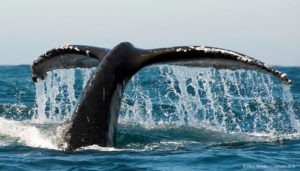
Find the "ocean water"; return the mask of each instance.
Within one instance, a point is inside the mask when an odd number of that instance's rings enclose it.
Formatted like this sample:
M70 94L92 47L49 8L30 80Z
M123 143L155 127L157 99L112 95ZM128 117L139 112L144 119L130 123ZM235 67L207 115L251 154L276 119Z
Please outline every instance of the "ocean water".
M84 147L73 152L66 152L58 147L61 142L60 129L64 120L70 116L80 93L89 78L93 73L94 69L81 69L59 70L48 73L46 79L35 84L31 81L31 73L29 64L21 66L0 66L0 170L243 170L300 170L300 67L276 67L282 71L286 72L293 81L292 86L287 86L268 74L242 70L232 71L207 68L203 69L180 66L170 66L166 65L152 66L143 69L130 81L126 88L120 113L116 146L111 148L95 146Z

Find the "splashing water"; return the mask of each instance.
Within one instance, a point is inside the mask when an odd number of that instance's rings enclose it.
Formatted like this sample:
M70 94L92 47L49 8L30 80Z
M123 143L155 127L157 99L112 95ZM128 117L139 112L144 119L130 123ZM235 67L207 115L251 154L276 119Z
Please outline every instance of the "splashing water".
M57 145L53 142L56 137L52 135L48 135L43 132L41 128L37 128L34 124L32 126L30 122L21 122L17 121L7 120L3 118L0 118L0 134L9 136L10 138L17 139L18 143L25 144L32 147L44 148L53 149L57 149ZM53 140L49 139L49 137L53 137Z
M272 80L269 75L264 74L253 71L234 71L191 68L179 66L173 67L162 65L164 66L148 68L143 72L151 72L151 70L156 70L158 77L152 80L155 83L147 84L150 81L144 77L150 74L137 74L127 88L134 91L125 93L125 97L123 101L122 110L125 114L121 115L120 122L128 122L149 127L155 127L159 125L170 125L194 127L200 128L204 126L222 130L229 133L238 133L243 132L253 134L270 136L269 135L277 136L290 135L299 136L299 121L295 114L292 104L293 99L289 87L282 85L276 80ZM147 88L142 87L147 85Z
M269 138L289 138L289 136L298 137L300 133L299 120L296 115L292 104L293 100L289 87L281 84L279 81L266 74L253 71L237 70L239 71L218 70L210 68L206 69L193 68L181 66L160 65L147 67L134 76L126 88L122 103L119 121L121 125L140 126L146 128L179 127L207 128L228 133L245 133L257 136L265 136ZM77 96L81 89L85 85L92 74L93 70L87 69L75 69L70 70L58 70L49 73L46 81L39 81L36 85L36 95L37 109L33 119L36 122L62 122L65 118L70 116L75 106Z
M126 87L120 113L119 122L121 131L136 132L136 134L130 134L129 138L122 133L118 133L118 149L88 147L83 149L92 149L109 151L119 150L123 148L137 150L163 150L182 147L186 144L201 142L210 143L229 142L257 142L299 138L299 118L295 109L293 97L288 86L283 85L276 79L266 74L253 71L237 70L239 71L218 70L210 68L203 69L180 66L161 65L146 67L133 77ZM9 136L8 140L1 141L0 144L6 144L14 141L28 146L61 150L64 144L61 134L61 124L67 118L71 116L76 104L76 100L93 73L94 69L71 69L69 70L58 70L47 73L46 80L36 82L36 105L32 112L24 109L14 105L2 106L4 111L15 109L26 110L20 113L33 113L32 118L18 121L11 121L0 117L0 135ZM144 139L161 133L165 134L163 140L159 142L155 141L144 142L138 140L145 135ZM175 132L167 140L164 138L171 132ZM172 136L179 137L174 139Z
M35 114L33 120L39 122L54 121L58 121L64 118L66 113L71 113L75 105L76 101L74 88L75 80L74 69L64 71L62 70L58 70L48 73L47 79L44 81L38 81L36 84L36 95L37 109Z
M24 112L26 113L33 114L30 120L27 119L18 121L10 120L0 117L0 134L5 136L4 140L0 142L3 145L7 144L8 145L15 142L32 147L53 149L60 150L65 147L61 132L63 128L61 125L65 119L71 115L76 103L76 94L79 95L79 91L81 91L89 79L93 72L93 69L83 69L79 70L73 69L67 70L56 70L52 72L48 72L45 80L36 82L36 107L32 110ZM21 105L10 105L4 109L4 113L9 114L12 108L17 110L17 113L25 113L18 110L23 110ZM81 79L77 81L76 77Z

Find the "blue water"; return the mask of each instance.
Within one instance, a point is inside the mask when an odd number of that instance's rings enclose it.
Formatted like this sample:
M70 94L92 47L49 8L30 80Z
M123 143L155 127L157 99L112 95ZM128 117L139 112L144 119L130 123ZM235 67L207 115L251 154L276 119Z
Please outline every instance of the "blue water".
M277 67L286 73L293 81L292 87L283 85L275 78L266 74L252 71L228 71L224 70L188 68L181 66L154 66L148 67L139 72L128 84L123 98L118 127L116 148L108 148L92 146L79 149L74 152L65 152L58 147L61 142L60 131L63 121L71 115L72 110L76 104L76 100L89 77L93 73L93 69L58 70L49 73L45 81L40 81L35 85L31 79L30 65L20 66L0 66L0 170L242 170L300 170L300 162L300 67Z

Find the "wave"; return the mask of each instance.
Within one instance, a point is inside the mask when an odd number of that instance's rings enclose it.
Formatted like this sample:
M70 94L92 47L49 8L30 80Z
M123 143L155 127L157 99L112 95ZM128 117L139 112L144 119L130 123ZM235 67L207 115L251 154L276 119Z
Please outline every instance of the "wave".
M2 118L0 118L0 134L6 138L1 138L2 143L5 144L12 144L16 143L16 142L27 146L40 148L57 149L56 145L52 142L51 137L55 137L53 135L49 134L50 132L31 124L30 122L24 121L15 121Z
M248 133L226 133L223 131L215 128L203 126L202 128L167 126L161 126L154 129L146 128L123 124L121 124L117 135L117 147L102 147L95 145L80 148L76 151L96 150L99 151L162 151L185 150L190 150L194 148L205 148L209 147L240 143L246 143L277 142L277 141L281 142L285 140L296 140L300 138L298 134L272 135L274 134ZM63 141L60 134L61 126L60 124L39 124L29 121L15 121L3 118L0 118L0 146L6 146L18 144L36 148L42 148L56 150L63 150Z

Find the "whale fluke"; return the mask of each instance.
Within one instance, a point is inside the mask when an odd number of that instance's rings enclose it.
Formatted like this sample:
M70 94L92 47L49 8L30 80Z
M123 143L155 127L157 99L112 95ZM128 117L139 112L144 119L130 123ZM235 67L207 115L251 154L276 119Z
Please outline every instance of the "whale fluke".
M32 79L35 83L37 80L37 78L44 79L46 72L51 71L57 69L82 68L89 68L98 66L103 57L111 50L109 49L101 48L89 46L75 45L71 45L65 44L63 45L48 51L44 54L40 56L33 62L32 67Z
M115 139L114 137L118 119L118 115L124 90L128 81L142 68L149 65L164 63L174 65L184 65L194 67L213 67L219 69L245 69L263 71L271 74L275 76L288 85L292 81L288 79L287 75L258 60L236 52L228 50L213 47L197 46L186 46L146 50L136 48L128 42L124 42L119 44L111 50L100 48L90 49L93 55L81 52L77 54L73 51L63 51L62 54L56 55L51 54L49 58L44 57L33 64L33 76L36 78L48 71L59 68L88 67L97 65L95 72L82 92L71 118L65 122L65 128L63 137L67 144L66 150L73 150L80 147L96 144L102 146L113 146ZM96 62L87 62L79 63L75 59L81 58L83 61L92 59ZM42 69L43 65L48 69ZM84 46L80 46L84 51ZM52 64L54 61L55 65Z
M169 64L182 65L194 67L212 67L218 69L226 69L235 70L239 69L254 70L271 74L275 76L280 79L283 83L291 85L292 81L288 79L287 75L284 73L279 71L263 62L256 59L240 53L233 51L220 48L204 46L180 46L178 47L165 48L148 50L141 54L146 59L144 65L147 65L155 63L165 63Z

